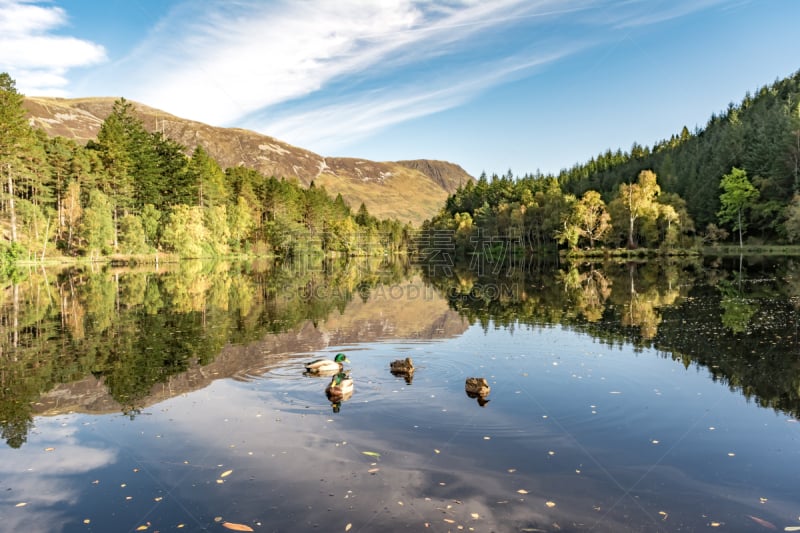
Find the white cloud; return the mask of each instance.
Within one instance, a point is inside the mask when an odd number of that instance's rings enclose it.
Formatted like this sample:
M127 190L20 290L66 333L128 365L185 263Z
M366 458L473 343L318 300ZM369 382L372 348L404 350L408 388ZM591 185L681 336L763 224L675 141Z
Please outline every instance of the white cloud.
M491 2L455 1L444 5L428 1L400 0L377 2L358 0L311 0L304 2L288 2L268 5L246 2L205 4L201 18L188 3L175 11L125 63L142 65L142 75L133 77L148 80L133 91L131 97L179 115L217 124L230 124L257 110L311 95L335 82L347 82L348 77L372 77L391 68L411 65L451 51L452 46L467 43L472 35L513 18L564 6L564 1L546 0L539 1L507 0Z
M472 69L468 72L452 72L438 79L432 79L423 87L409 85L372 91L349 97L345 100L300 111L294 109L284 117L266 121L255 119L245 123L245 127L251 128L302 146L310 146L327 154L358 140L365 138L375 131L399 123L446 110L464 103L482 91L557 60L577 50L577 45L551 54L533 58L518 58Z
M105 51L102 46L83 40L72 37L53 35L53 31L66 24L67 18L63 9L49 5L38 5L34 2L23 0L0 0L0 71L8 72L16 81L18 90L26 94L61 94L68 83L66 72L71 68L95 64L105 60Z

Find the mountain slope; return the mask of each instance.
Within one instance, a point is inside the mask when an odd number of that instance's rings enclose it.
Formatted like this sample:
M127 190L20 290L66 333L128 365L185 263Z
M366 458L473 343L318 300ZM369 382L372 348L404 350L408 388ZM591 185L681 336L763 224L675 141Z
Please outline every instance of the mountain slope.
M474 179L456 164L439 161L424 160L393 162L378 162L347 158L328 158L268 136L244 129L215 127L199 122L181 118L133 101L137 116L148 131L158 131L187 147L190 153L199 143L223 168L242 166L255 169L265 175L297 180L307 186L313 181L333 195L340 193L354 210L363 202L372 214L379 217L395 217L404 222L419 223L435 214L448 196L460 185ZM29 97L24 102L32 125L42 128L49 136L62 136L83 143L95 138L104 120L111 112L115 98L107 97L70 99Z

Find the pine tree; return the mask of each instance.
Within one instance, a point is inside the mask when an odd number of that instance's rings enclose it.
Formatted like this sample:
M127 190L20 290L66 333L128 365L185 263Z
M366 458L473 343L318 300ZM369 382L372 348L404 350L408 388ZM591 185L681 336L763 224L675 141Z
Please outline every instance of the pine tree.
M18 239L17 230L17 224L15 180L24 168L24 159L31 150L33 136L30 127L25 118L25 112L22 105L24 98L16 89L16 82L4 71L0 76L0 169L3 185L6 189L6 210L9 218L10 228L10 240L15 243Z

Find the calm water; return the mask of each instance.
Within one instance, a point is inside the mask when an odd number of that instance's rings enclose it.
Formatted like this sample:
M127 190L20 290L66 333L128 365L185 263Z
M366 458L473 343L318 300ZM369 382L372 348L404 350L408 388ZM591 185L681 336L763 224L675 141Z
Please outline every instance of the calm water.
M0 529L11 531L226 531L224 524L243 524L257 531L766 531L800 526L800 344L797 336L800 270L794 261L736 260L686 264L531 266L498 278L462 270L443 275L402 265L366 264L293 268L268 265L186 265L164 271L123 270L22 273L4 285L0 408L4 443L0 453ZM324 392L328 379L303 375L303 362L347 352L356 392L335 411ZM466 377L485 377L492 387L486 403L465 395ZM417 368L410 381L389 373L390 361L411 356Z

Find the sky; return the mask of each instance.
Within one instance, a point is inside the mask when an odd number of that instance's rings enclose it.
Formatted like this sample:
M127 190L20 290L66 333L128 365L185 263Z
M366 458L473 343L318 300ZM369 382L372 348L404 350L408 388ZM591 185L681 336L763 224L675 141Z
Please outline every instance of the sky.
M556 172L611 148L628 150L634 142L649 146L682 130L703 127L711 115L759 88L800 70L799 0L103 0L0 0L0 72L8 72L23 95L71 97L120 96L182 117L214 125L250 129L326 156L346 156L382 161L425 158L452 161L471 174Z

